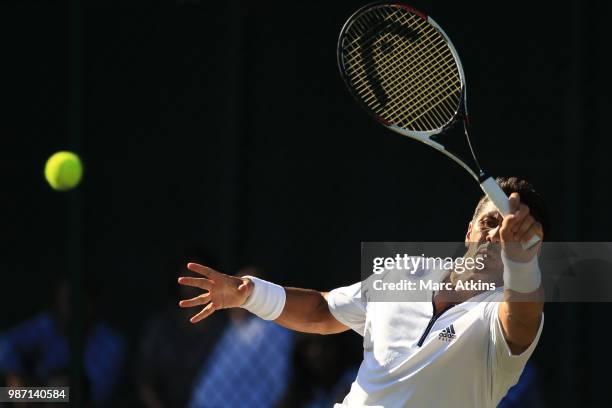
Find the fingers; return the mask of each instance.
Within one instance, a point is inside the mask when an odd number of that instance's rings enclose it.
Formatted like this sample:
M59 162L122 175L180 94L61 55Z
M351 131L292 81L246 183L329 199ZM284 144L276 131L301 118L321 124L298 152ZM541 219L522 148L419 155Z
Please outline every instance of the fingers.
M192 271L200 274L204 276L209 277L209 271L212 270L212 269L202 265L195 263L187 263L187 268Z
M190 319L190 322L195 324L204 319L212 314L215 310L213 303L209 303L208 305Z
M504 238L506 240L512 242L519 242L522 236L526 234L536 223L535 219L531 215L524 216L526 215L521 216L516 214L513 214L504 219L500 233ZM522 209L519 211L523 211Z
M517 216L516 213L512 213L504 217L500 229L500 235L507 240L513 240L515 234L515 230L520 227L521 221Z
M532 216L528 216L523 219L523 220L517 227L514 231L515 237L519 238L526 234L529 229L534 225L536 221L535 220Z
M519 211L504 218L500 232L503 240L508 242L525 243L529 242L531 238L536 235L543 239L543 232L541 224L534 219L533 216L529 215L529 208L521 206Z
M178 278L178 283L187 286L195 287L201 289L210 291L213 286L213 283L210 279L203 278L182 277Z
M215 276L220 274L211 268L195 263L187 263L187 268L192 271L200 274L208 278L213 279L214 279Z
M210 292L198 296L194 298L186 300L182 300L179 302L179 306L184 308L198 306L207 304L210 300Z
M543 236L543 230L541 224L537 222L534 222L519 238L519 242L524 243L526 243L535 235L539 236L542 240Z
M515 192L510 195L509 200L510 209L511 213L505 217L502 223L502 227L500 233L504 235L506 239L515 241L527 232L535 222L535 221L531 215L529 207L521 203L519 194Z
M520 223L524 221L529 215L530 211L528 207L524 204L520 204L518 207L517 211L513 214L513 223L515 223L516 231L520 227Z
M518 209L520 204L520 197L518 193L514 192L509 196L509 204L510 212L511 214L515 213Z

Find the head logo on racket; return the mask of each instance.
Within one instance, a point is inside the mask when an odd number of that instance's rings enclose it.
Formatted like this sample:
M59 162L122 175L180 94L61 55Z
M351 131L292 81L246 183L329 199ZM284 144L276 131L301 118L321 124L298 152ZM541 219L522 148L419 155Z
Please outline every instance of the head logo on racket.
M382 124L396 132L414 139L433 147L455 161L473 177L504 216L510 213L507 194L480 167L469 137L469 124L466 97L466 81L459 55L447 35L433 19L409 6L395 3L379 2L364 7L352 15L342 28L338 43L338 61L341 74L350 91L362 107ZM444 133L460 119L463 123L469 154L462 156L450 150L436 136ZM526 246L534 246L539 240L535 236Z
M361 66L365 73L368 84L375 97L375 102L384 109L387 105L389 98L386 92L392 92L393 88L385 89L383 79L381 76L385 75L384 67L388 66L388 61L393 59L396 54L396 50L412 45L421 37L420 33L411 27L404 25L397 21L389 17L377 16L379 20L377 24L377 29L372 30L372 34L359 37L359 46L361 61L359 65L355 65L356 71ZM382 69L378 69L379 65Z

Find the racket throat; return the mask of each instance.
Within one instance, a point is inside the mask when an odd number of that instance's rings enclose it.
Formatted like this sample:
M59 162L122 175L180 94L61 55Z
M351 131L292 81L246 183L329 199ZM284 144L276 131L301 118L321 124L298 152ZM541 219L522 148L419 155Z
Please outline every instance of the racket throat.
M484 181L487 178L485 173L481 167L470 139L470 117L464 107L463 120L464 132L469 149L475 164L478 171L478 177L480 182Z

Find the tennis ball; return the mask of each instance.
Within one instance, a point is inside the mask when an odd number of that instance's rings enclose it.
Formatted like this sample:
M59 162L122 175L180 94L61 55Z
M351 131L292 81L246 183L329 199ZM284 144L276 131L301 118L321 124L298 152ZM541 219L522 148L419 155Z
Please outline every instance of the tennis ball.
M47 161L45 167L45 178L53 189L60 191L67 191L77 186L81 179L83 171L81 161L77 155L68 151L61 151L52 155Z

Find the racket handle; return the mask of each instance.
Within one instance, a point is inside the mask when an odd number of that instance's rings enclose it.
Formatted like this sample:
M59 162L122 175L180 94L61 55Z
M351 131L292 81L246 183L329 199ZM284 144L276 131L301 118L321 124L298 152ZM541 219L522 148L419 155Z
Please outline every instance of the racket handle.
M510 214L509 199L505 192L501 188L495 181L492 177L490 177L480 184L482 189L489 198L504 217ZM526 243L522 245L524 249L528 249L534 246L540 241L540 237L535 235Z

